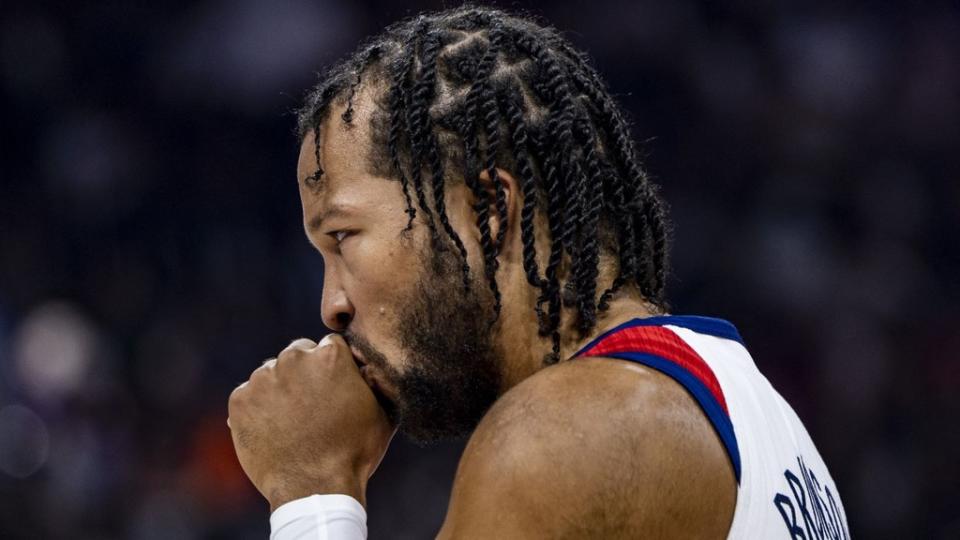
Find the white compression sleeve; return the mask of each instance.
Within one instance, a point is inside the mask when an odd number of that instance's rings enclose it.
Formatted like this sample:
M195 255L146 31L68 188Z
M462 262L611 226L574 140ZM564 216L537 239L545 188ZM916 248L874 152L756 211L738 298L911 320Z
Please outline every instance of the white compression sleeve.
M271 531L270 540L363 540L367 539L366 513L362 505L355 499L347 495L336 494L314 495L292 501L282 505L273 512L270 518Z

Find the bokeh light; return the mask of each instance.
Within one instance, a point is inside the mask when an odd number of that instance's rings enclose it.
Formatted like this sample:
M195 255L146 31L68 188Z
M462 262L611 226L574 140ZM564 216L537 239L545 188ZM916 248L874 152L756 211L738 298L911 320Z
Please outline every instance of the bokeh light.
M35 400L56 403L73 393L84 383L95 360L97 341L96 331L91 322L76 309L68 304L55 302L40 305L25 317L13 337L13 357L17 375L25 391Z

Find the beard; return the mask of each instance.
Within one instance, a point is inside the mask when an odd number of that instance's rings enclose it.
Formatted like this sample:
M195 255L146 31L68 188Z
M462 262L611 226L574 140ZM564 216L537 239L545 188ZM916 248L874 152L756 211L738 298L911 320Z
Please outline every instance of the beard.
M410 295L400 309L396 332L407 360L403 371L388 362L383 354L362 337L347 330L343 335L346 341L360 351L368 364L374 366L398 391L394 402L377 392L377 397L391 421L409 438L419 445L464 437L470 434L501 392L500 358L493 343L490 320L493 315L492 300L482 295L486 290L482 283L472 276L470 290L465 290L461 278L461 263L451 249L427 249L422 260L428 261Z

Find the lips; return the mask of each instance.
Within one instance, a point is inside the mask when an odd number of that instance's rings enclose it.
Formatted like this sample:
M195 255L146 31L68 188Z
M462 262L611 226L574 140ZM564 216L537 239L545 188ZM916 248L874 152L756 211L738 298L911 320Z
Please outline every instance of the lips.
M365 382L372 391L380 404L385 410L392 411L396 408L393 397L395 395L394 388L380 371L375 364L368 363L362 352L358 348L348 342L351 353L361 375Z
M373 389L377 389L378 385L372 373L371 367L358 349L352 346L351 345L350 349L355 362L361 375L367 384Z
M358 349L351 345L350 348L353 357L357 367L361 369L367 365L367 363L362 354Z

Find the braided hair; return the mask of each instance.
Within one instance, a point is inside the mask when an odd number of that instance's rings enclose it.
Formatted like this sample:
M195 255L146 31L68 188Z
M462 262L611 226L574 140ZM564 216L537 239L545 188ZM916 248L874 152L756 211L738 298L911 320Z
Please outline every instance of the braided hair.
M506 198L496 170L510 170L517 177L522 197L520 224L523 268L527 282L539 291L535 309L541 335L552 337L551 363L559 360L561 308L575 309L577 329L584 335L595 327L598 313L608 309L611 298L624 287L635 287L651 306L664 312L669 232L663 200L643 169L625 117L587 58L552 28L490 8L468 6L420 16L393 24L327 73L310 92L298 115L300 139L318 130L334 100L347 106L340 119L348 125L353 121L353 100L362 80L378 89L376 111L371 121L373 141L371 168L401 183L411 230L417 211L422 212L436 250L454 248L461 263L463 286L471 286L465 246L449 222L444 203L445 183L457 180L465 182L476 198L475 212L486 279L494 297L494 321L502 308L496 273L505 227L493 238L491 231L491 206L505 224ZM610 287L597 294L601 252L608 252L616 262L616 275ZM546 224L550 246L544 269L539 266L536 247L536 226ZM486 171L496 189L491 195L479 182L480 172ZM319 161L319 139L315 151Z

